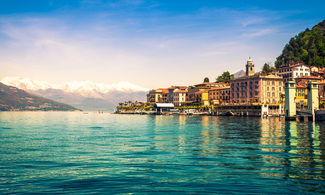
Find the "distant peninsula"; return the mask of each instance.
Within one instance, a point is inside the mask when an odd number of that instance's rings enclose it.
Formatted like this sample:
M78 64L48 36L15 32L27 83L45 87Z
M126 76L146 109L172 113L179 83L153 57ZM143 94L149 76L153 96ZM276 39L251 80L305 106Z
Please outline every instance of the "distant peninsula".
M0 82L0 111L74 111L81 110L72 106L41 97L27 93L26 91L16 88L17 87L8 86Z

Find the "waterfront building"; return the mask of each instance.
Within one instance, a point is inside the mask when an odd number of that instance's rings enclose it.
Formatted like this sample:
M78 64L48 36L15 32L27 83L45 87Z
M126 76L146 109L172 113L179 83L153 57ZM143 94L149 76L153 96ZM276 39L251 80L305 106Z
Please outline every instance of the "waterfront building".
M300 76L296 78L295 79L296 84L305 85L306 87L306 84L310 81L320 82L320 81L324 79L322 77L314 76Z
M295 101L298 105L300 107L306 106L307 104L307 89L306 85L296 84L296 92Z
M200 88L192 86L191 85L188 89L188 90L186 98L186 105L190 106L195 105L209 105L208 90L211 88Z
M147 102L151 103L149 104L160 103L168 103L168 99L169 91L167 88L158 88L160 89L156 89L150 90L148 94L147 95Z
M170 112L172 108L173 110L174 106L172 103L156 103L155 102L154 107L156 110L157 114L162 114L162 112Z
M199 91L195 92L195 100L196 100L195 102L199 105L207 106L211 105L209 103L209 98L208 93L209 95L208 90L210 89L199 89Z
M281 77L274 75L268 75L264 76L260 75L248 77L241 77L230 81L230 93L231 103L238 104L279 104L282 102L283 86L283 82Z
M313 76L320 77L324 78L325 74L324 76L325 68L321 68L313 67L312 66L310 75Z
M237 104L251 105L270 104L278 105L283 101L282 98L284 92L283 89L283 82L282 77L272 74L269 75L253 74L250 69L246 69L246 75L252 75L250 76L245 76L230 80L230 99L231 99L230 103ZM247 62L247 64L254 64L250 58Z
M186 101L187 91L188 93L187 89L175 89L173 92L173 103L175 106L176 107L184 106Z
M319 82L323 79L321 77L311 76L300 76L295 79L296 93L296 97L295 101L300 107L308 105L307 104L307 83L311 81L318 82Z
M152 103L150 104L159 103L173 103L174 97L174 90L179 89L184 90L188 87L184 86L172 86L168 88L161 88L150 90L148 94L147 95L147 102Z
M186 98L186 105L207 105L205 106L210 105L209 100L209 91L211 88L218 87L222 87L228 85L224 83L215 83L205 82L203 83L197 84L188 88L188 90Z
M216 105L228 103L230 102L230 86L228 85L229 86L215 87L208 90L209 94L209 101L210 105Z
M282 67L277 70L278 71L278 75L283 77L284 82L288 81L293 80L298 77L303 76L310 76L310 69L308 66L303 63L299 62L300 63L293 64L286 67Z
M187 89L187 86L172 86L168 88L168 93L169 91L168 97L168 101L169 103L173 103L174 99L174 91L178 89L183 90Z

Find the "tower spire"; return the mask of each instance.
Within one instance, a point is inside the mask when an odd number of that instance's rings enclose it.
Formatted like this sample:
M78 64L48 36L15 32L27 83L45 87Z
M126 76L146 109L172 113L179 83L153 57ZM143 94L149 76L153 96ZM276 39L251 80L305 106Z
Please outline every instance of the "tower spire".
M255 73L255 69L253 61L250 56L249 58L246 65L246 76L253 76Z

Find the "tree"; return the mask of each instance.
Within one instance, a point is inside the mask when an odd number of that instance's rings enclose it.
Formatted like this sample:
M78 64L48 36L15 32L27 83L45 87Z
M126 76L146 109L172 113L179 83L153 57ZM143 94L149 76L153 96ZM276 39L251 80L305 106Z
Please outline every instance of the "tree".
M325 46L325 19L322 22L315 26L311 29L307 29L294 37L290 39L289 43L285 45L281 55L276 59L275 66L278 68L283 66L287 66L289 63L300 62L304 62L305 64L320 67L325 67L325 52L324 54Z
M262 68L262 73L263 73L267 74L272 72L275 71L275 67L271 66L270 63L265 63Z
M203 82L205 83L209 83L209 78L207 77L205 77Z
M229 71L225 71L227 72L223 72L222 75L218 76L216 79L216 83L223 82L223 83L227 83L232 79L235 77L231 74L230 73Z

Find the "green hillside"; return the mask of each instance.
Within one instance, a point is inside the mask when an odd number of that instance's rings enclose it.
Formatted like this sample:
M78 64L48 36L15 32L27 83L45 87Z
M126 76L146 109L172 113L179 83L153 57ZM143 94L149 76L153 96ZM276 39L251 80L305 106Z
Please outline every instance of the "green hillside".
M2 83L0 83L0 111L17 110L21 111L22 110L39 110L48 111L52 110L59 111L68 111L79 110L67 104L60 103L44 98L38 96L32 95L18 88L5 85Z
M285 46L283 50L281 55L276 59L275 65L277 68L282 66L286 66L288 63L301 61L308 65L320 67L325 67L325 20L315 26L310 30L307 28L305 31L300 33L296 36L290 39L289 43Z

